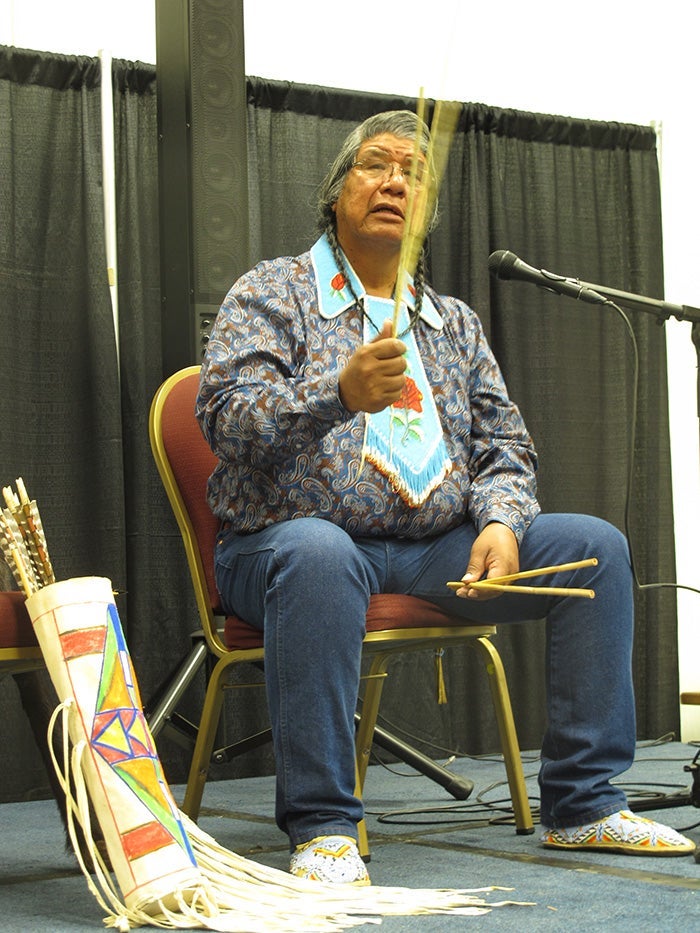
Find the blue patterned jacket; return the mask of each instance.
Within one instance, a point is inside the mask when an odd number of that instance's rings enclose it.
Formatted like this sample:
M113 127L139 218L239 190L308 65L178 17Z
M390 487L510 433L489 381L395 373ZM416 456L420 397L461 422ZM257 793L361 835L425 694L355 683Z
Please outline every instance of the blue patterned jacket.
M414 332L435 399L453 468L420 508L410 507L394 492L388 480L369 463L361 464L364 430L364 413L350 414L339 400L338 375L362 340L362 322L323 237L307 253L262 262L238 280L227 294L214 325L203 364L196 413L204 434L220 462L209 480L209 502L214 513L244 535L276 522L304 516L316 516L338 524L354 536L395 536L419 538L435 535L470 519L480 531L491 520L506 524L519 538L539 511L536 495L536 453L517 407L511 401L477 315L462 300L440 295L426 285L422 313ZM351 270L357 295L363 295L362 285Z

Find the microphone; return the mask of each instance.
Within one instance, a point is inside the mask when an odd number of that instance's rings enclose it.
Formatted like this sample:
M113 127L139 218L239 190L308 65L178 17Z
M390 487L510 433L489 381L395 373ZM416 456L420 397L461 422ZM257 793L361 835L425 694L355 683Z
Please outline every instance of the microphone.
M504 250L498 250L491 254L488 261L488 269L495 277L506 280L518 280L532 283L547 290L579 300L595 304L605 304L609 300L596 291L595 286L589 287L565 277L556 275L545 270L538 270L519 259L514 253Z
M684 305L680 306L661 300L622 291L605 286L556 275L545 270L538 270L524 262L510 251L498 250L491 254L488 261L488 269L495 277L506 280L517 280L529 282L556 293L594 304L616 303L631 309L652 313L666 321L671 315L682 321L700 323L700 309Z

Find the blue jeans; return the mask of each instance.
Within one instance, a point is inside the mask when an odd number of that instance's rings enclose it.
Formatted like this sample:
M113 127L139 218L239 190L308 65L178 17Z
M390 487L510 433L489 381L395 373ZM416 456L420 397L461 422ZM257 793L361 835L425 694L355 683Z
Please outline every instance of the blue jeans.
M584 515L542 514L533 521L520 544L520 562L523 569L572 562L591 556L598 557L598 566L536 578L527 583L594 588L596 599L506 594L485 602L455 597L445 586L446 581L462 578L477 531L468 523L436 537L420 540L352 537L339 527L320 519L304 518L282 522L245 537L227 531L220 536L216 552L216 577L224 607L265 632L266 680L277 772L276 820L294 847L318 835L344 834L356 837L363 807L354 794L354 721L366 611L370 595L385 592L411 594L436 603L456 616L499 625L547 617L546 684L548 726L543 740L540 775L542 825L564 828L597 820L627 806L623 792L610 783L633 762L636 733L631 668L633 629L632 580L626 539L616 528L600 519Z

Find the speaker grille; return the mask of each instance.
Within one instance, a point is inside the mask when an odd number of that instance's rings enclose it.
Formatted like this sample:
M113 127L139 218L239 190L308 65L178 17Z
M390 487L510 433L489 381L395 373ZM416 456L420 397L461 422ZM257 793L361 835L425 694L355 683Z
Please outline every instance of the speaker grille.
M199 362L213 319L230 285L249 268L246 88L243 23L243 0L156 0L157 82L159 130L160 227L163 375L167 376L179 368Z
M190 0L192 203L194 298L196 304L218 305L235 279L248 268L248 221L245 66L242 3L233 3L228 0Z

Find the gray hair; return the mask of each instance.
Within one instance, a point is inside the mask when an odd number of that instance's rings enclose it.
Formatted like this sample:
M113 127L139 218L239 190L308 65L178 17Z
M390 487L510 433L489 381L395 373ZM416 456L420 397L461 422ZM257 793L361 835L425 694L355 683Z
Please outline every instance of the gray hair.
M346 138L327 175L320 186L317 209L318 226L321 232L326 232L330 229L335 230L336 220L333 205L338 201L344 185L347 174L352 167L360 147L363 142L383 133L389 133L400 138L414 139L419 125L419 119L415 113L407 110L383 112L372 116L354 128ZM427 154L430 138L428 127L422 121L420 146L423 153ZM438 206L436 201L429 228L433 228L437 220Z

